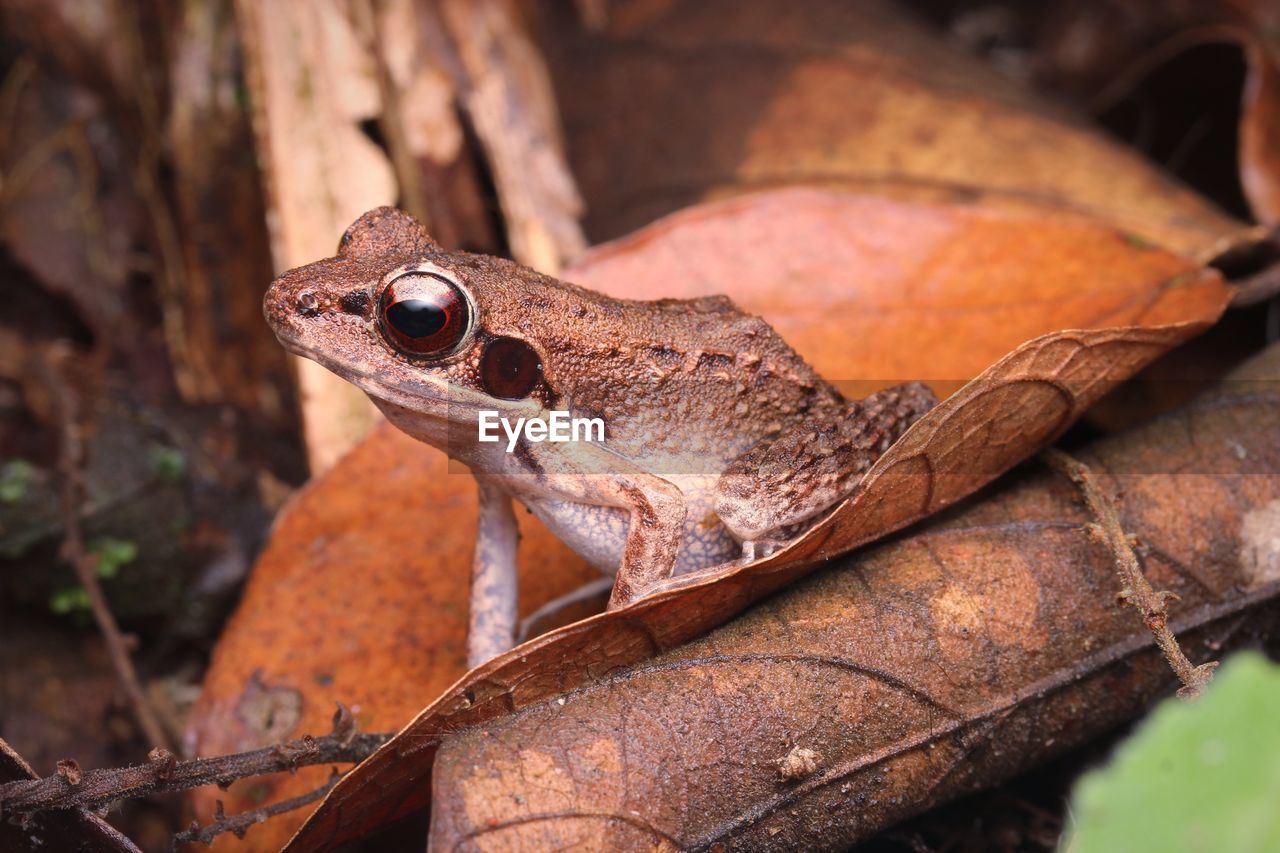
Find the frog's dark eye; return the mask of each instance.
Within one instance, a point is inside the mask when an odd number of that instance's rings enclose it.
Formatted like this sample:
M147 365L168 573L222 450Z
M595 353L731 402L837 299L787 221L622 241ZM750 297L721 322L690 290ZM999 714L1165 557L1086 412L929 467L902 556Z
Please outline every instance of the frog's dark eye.
M543 365L537 352L524 341L514 338L502 337L489 343L482 357L480 368L482 382L486 391L496 397L506 399L521 399L527 396L541 380L543 373Z
M394 347L410 354L426 356L439 356L453 351L466 335L470 323L468 302L459 287L441 276L423 272L408 272L393 280L385 289L381 297L379 314L383 334Z

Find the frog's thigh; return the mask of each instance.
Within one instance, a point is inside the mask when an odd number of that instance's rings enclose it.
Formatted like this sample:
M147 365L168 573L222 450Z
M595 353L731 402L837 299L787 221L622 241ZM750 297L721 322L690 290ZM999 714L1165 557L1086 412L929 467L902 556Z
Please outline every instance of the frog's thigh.
M873 450L857 447L830 435L830 427L806 422L750 449L731 463L718 482L715 510L721 521L744 542L765 539L785 528L812 518L851 493L877 456Z
M785 430L770 441L759 443L730 464L717 483L715 511L734 534L744 541L760 540L791 525L810 520L853 492L866 472L881 454L937 401L930 391L918 382L883 390L826 418L812 418Z
M517 641L523 642L533 636L537 636L559 625L566 623L564 612L586 606L590 614L599 612L605 608L615 579L610 575L591 581L540 606L520 622Z

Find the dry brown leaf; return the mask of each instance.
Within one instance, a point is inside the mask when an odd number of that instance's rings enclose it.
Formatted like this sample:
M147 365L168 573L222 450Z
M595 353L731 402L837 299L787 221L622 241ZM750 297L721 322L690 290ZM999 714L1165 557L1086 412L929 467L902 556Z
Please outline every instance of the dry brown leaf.
M901 526L966 495L1057 436L1094 399L1160 353L1209 324L1223 308L1227 294L1217 274L1198 271L1180 259L1102 227L1080 223L1047 223L1023 216L809 191L788 191L709 206L649 229L627 243L635 257L618 265L614 288L649 256L659 277L664 254L672 271L688 256L701 258L703 278L675 277L717 290L716 282L732 282L731 293L769 318L768 294L777 293L777 269L770 264L803 255L805 239L838 248L841 232L883 250L867 268L866 280L926 294L941 282L967 296L996 266L972 262L977 257L998 258L1001 271L1022 270L1022 276L1002 281L1004 294L1016 293L1033 305L1042 291L1048 300L1027 311L1026 323L1088 325L1099 317L1098 306L1069 298L1083 281L1074 262L1083 258L1094 276L1090 281L1104 303L1115 289L1132 293L1119 310L1129 323L1150 321L1150 327L1110 326L1049 334L1020 346L917 424L870 472L862 490L822 524L772 559L675 581L670 590L533 640L471 672L415 719L392 750L380 752L337 786L293 845L305 850L320 839L343 839L424 804L432 754L440 730L476 723L589 683L605 673L686 642L838 553ZM699 252L671 253L665 241L677 239L682 222L714 221L720 213L732 220L754 205L797 239L792 255L761 252L749 278L733 279L737 256L758 252L758 230L738 227L702 232ZM926 300L921 314L880 315L901 352L914 353L919 371L928 369L936 355L943 372L957 340L949 334L921 338L912 322L934 310ZM902 239L914 222L945 226L922 268L906 260L919 257L920 240ZM998 347L1001 354L1019 343L999 323L971 336L972 347ZM836 274L815 280L828 294L860 282L831 254ZM802 352L826 339L801 333L793 340ZM876 359L880 349L848 352L852 368L859 356ZM814 210L828 221L825 229L811 229ZM1033 239L1039 228L1057 237L1046 244ZM627 295L646 295L643 279ZM844 220L837 215L842 202L851 205ZM1099 313L1108 320L1117 315L1114 308ZM881 293L869 286L869 299Z
M1250 68L1250 76L1243 94L1243 110L1240 127L1240 163L1242 184L1255 216L1262 222L1274 226L1280 224L1280 43L1254 38L1243 43Z
M1072 115L1029 94L979 59L962 54L899 9L882 2L731 0L635 1L613 4L604 28L586 30L562 7L542 7L549 63L555 76L572 164L588 204L587 231L596 239L615 237L696 201L781 185L803 183L842 187L913 200L964 201L1107 221L1203 263L1245 236L1241 227L1132 151L1107 139Z
M125 145L107 119L102 102L95 95L24 58L6 71L0 104L0 168L0 244L50 292L63 296L74 306L81 321L99 337L109 340L129 339L124 288L130 244L139 239L137 200L128 181L98 164L119 161Z
M1139 618L1117 604L1113 557L1081 528L1090 521L1072 484L1057 475L1029 471L1004 491L894 543L847 559L696 642L632 667L603 674L579 689L446 736L436 760L431 849L640 848L844 849L887 824L1015 773L1126 720L1174 682ZM1142 430L1101 442L1082 455L1109 492L1123 492L1122 521L1145 544L1147 573L1155 586L1180 594L1171 616L1195 660L1215 659L1230 647L1275 633L1275 597L1280 591L1280 443L1280 346L1253 366L1255 382L1241 379ZM777 763L798 748L819 755L785 779ZM406 756L421 746L403 735L387 752Z
M383 424L324 475L297 494L278 517L268 546L259 559L235 616L226 627L206 674L200 699L192 713L186 743L191 754L214 755L256 748L284 739L328 732L336 701L350 706L362 731L396 730L465 671L468 579L477 510L473 478L448 464L443 454ZM520 551L522 615L598 575L528 515L523 517ZM316 767L289 774L239 781L226 792L205 788L192 793L191 802L200 820L211 821L217 799L232 814L312 790L327 780L328 768ZM278 849L298 827L305 812L284 814L252 830L251 840L257 849ZM243 849L230 835L215 840L214 849Z
M1132 235L1090 223L1061 221L979 207L900 202L873 195L813 188L794 188L764 192L689 208L591 252L566 273L567 279L620 298L690 298L725 292L745 309L762 315L825 377L859 397L893 381L922 380L954 389L1027 340L1059 329L1156 325L1207 316L1196 303L1216 288L1200 289L1194 267Z
M135 79L136 13L143 2L126 3L121 0L108 0L88 6L81 0L7 0L0 9L0 25L13 44L33 48L47 65L64 71L80 84L99 92L120 96L129 92Z

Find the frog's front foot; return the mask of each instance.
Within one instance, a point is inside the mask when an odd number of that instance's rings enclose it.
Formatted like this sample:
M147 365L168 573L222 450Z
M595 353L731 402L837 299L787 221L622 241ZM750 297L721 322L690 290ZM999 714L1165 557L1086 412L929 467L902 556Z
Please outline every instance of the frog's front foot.
M468 667L475 667L513 647L516 624L516 556L519 534L509 495L496 483L486 478L478 478L479 515L473 563L470 599L468 641Z

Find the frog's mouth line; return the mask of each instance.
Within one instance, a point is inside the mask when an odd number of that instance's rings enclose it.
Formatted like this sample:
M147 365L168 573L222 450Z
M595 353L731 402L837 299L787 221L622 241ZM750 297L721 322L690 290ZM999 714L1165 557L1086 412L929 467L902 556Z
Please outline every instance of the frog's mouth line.
M314 362L354 385L366 394L405 409L446 420L463 421L473 420L478 409L504 409L504 403L513 408L524 408L509 401L496 400L478 392L450 387L444 380L428 375L415 379L413 383L390 381L383 375L373 370L360 368L348 362L305 347L299 342L277 334L282 345L288 352Z

